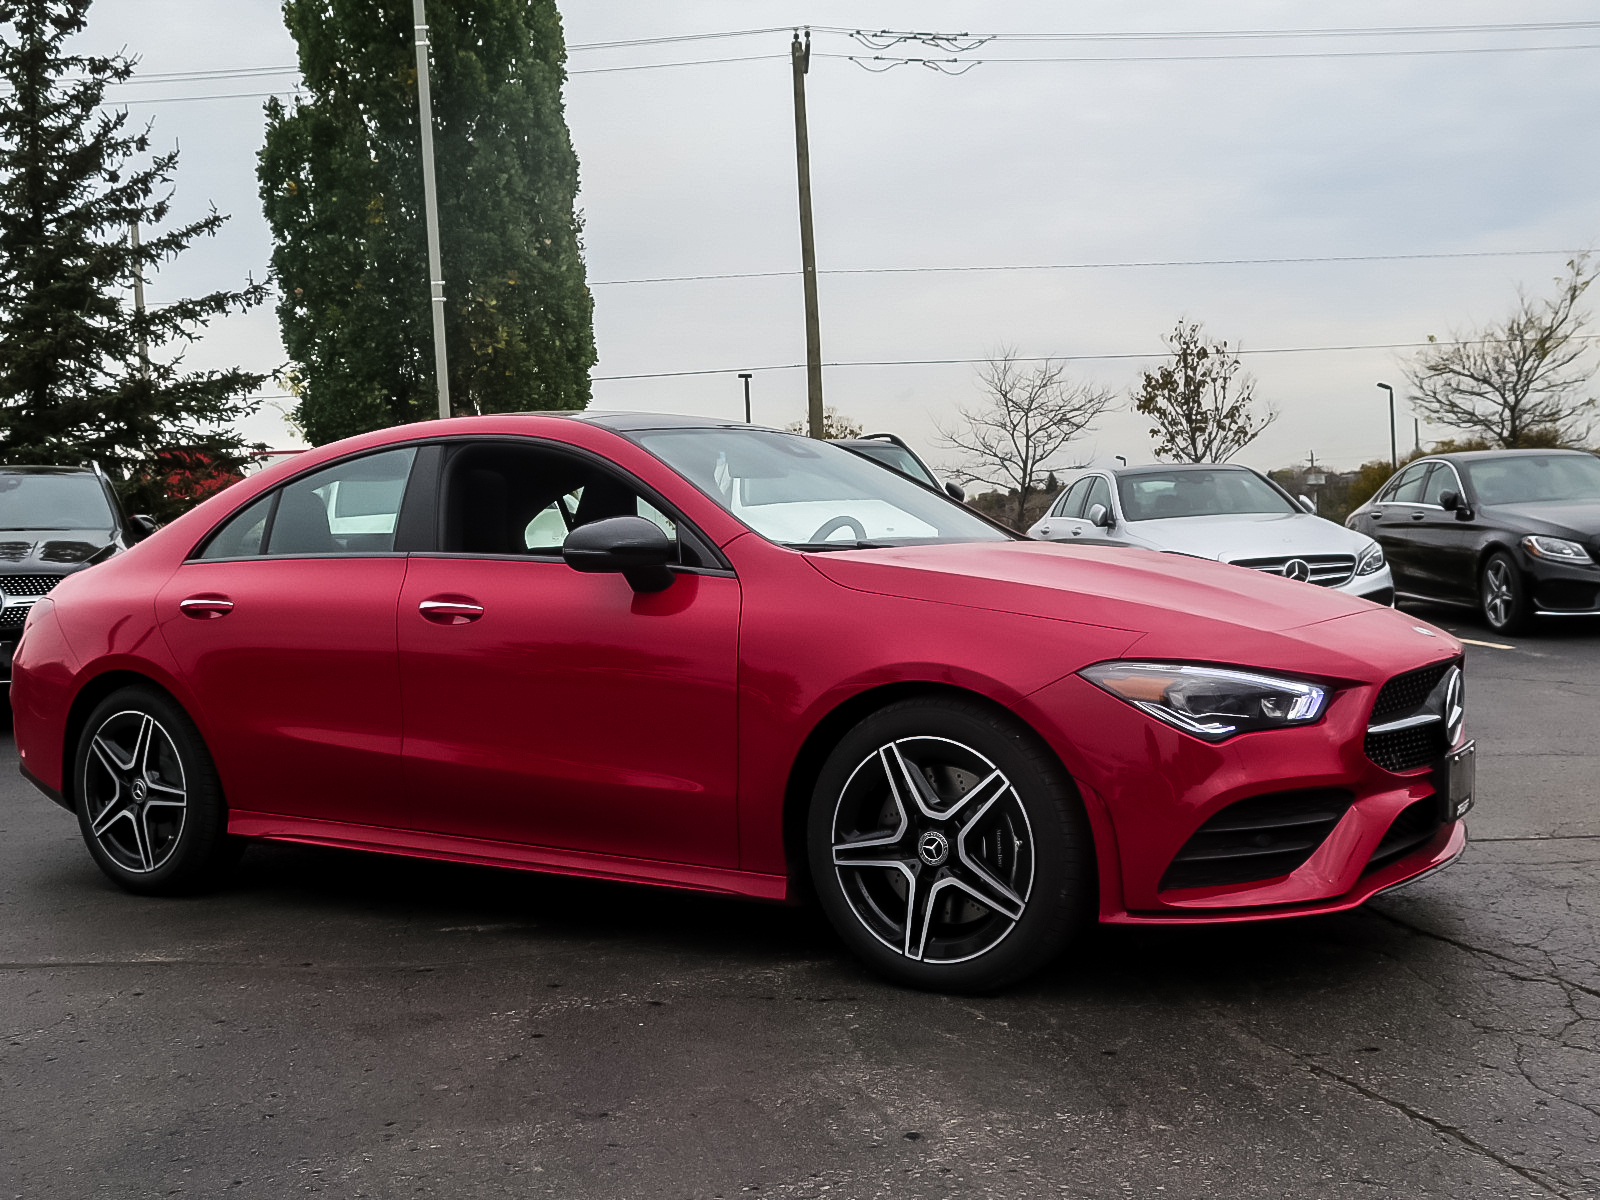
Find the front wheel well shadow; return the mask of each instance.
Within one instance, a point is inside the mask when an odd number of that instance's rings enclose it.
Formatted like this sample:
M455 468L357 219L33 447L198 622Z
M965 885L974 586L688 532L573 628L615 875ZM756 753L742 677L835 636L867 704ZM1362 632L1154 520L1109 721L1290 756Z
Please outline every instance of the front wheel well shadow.
M1017 714L983 694L958 686L928 681L908 681L879 686L850 697L824 716L805 739L791 768L785 792L783 812L783 837L791 900L809 904L813 897L806 845L806 830L809 807L815 785L829 754L849 730L872 713L900 701L924 697L939 697L964 700L999 713L1035 738L1045 748L1069 780L1072 776L1050 745Z
M184 708L171 693L150 677L131 671L118 670L107 672L92 679L75 696L69 709L65 727L63 744L62 797L69 809L76 812L76 800L74 792L74 768L77 744L89 715L102 700L124 687L135 686L145 687L164 696L180 709Z

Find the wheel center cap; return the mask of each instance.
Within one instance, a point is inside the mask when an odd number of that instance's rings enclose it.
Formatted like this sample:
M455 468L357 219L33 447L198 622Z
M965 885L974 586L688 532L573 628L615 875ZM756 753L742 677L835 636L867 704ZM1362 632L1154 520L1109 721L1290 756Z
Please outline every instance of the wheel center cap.
M943 833L931 830L922 834L918 841L918 853L922 862L931 867L939 866L948 859L950 848L948 839Z
M148 786L145 780L139 779L134 781L131 788L131 792L133 799L137 802L142 803L147 799L148 791Z

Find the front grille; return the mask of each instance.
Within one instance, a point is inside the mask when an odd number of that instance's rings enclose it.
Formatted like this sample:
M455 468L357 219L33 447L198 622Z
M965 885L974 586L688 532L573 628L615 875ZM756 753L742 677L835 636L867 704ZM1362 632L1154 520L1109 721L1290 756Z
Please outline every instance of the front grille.
M1303 562L1310 571L1306 582L1327 587L1339 586L1347 582L1353 575L1356 563L1354 556L1346 555L1306 555L1234 560L1233 565L1284 576L1288 563L1296 561Z
M1427 723L1383 732L1367 732L1363 749L1369 759L1386 770L1394 772L1413 770L1430 764L1443 757L1449 748L1448 731L1441 713L1440 718ZM1427 714L1425 705L1430 695L1459 660L1450 660L1391 678L1381 689L1373 708L1368 728L1409 716Z
M27 558L32 552L34 543L25 541L6 541L0 543L0 560L9 561L20 561Z
M1236 802L1211 817L1191 836L1171 862L1159 885L1160 890L1217 886L1265 880L1287 875L1305 863L1323 842L1353 802L1353 794L1336 788L1267 794Z
M1420 707L1455 662L1446 661L1392 678L1381 689L1373 708L1370 724L1379 724L1388 719L1409 713Z
M1369 873L1417 848L1432 839L1441 824L1439 801L1435 796L1408 805L1395 819L1375 850L1363 873Z
M48 593L60 582L63 576L53 575L0 575L0 591L9 596L37 597Z
M32 605L15 605L0 608L0 628L20 628L25 622Z

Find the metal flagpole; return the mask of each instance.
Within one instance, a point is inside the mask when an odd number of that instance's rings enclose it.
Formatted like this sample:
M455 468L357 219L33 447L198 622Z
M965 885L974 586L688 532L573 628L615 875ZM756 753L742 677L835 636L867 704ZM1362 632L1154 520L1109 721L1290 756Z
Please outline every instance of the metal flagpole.
M437 197L435 174L429 67L429 43L424 0L413 0L417 67L426 231L439 416L445 418L451 417L444 315L444 288L439 237Z

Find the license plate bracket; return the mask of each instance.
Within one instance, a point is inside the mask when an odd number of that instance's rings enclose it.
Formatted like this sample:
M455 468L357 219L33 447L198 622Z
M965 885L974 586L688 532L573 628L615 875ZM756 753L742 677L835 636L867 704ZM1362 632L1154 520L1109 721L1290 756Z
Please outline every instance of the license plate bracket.
M1475 742L1469 742L1450 753L1435 768L1433 780L1435 792L1440 802L1440 820L1446 823L1460 819L1473 807L1475 787Z

